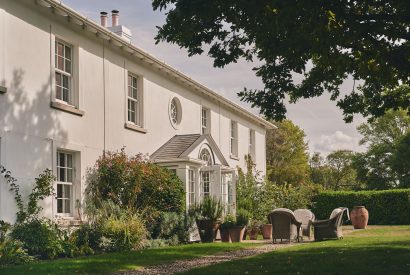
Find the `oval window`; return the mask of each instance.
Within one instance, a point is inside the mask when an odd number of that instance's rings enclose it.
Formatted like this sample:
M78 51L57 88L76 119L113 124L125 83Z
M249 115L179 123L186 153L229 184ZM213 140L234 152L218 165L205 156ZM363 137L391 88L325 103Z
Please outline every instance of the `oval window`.
M170 121L173 127L176 129L179 124L180 124L182 116L181 104L178 98L174 97L170 102L169 107L169 115Z

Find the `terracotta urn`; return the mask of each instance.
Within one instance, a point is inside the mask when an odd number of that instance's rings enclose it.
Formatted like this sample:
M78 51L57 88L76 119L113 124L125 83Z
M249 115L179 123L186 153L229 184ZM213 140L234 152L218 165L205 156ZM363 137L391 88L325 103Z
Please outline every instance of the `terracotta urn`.
M201 241L201 242L205 243L206 242L211 242L215 241L216 237L217 229L218 231L220 223L219 221L215 221L209 220L203 219L205 220L197 220L196 222L198 229Z
M231 242L229 231L229 228L221 228L220 226L220 231L221 241L224 242Z
M232 242L242 242L245 231L245 226L235 226L229 229L229 234Z
M354 207L350 214L351 221L354 227L354 229L365 229L367 225L369 217L369 215L368 210L364 207L366 206L354 206Z
M257 228L251 228L251 231L250 229L249 234L250 240L257 240L259 229Z
M263 238L266 239L271 239L272 237L272 224L265 224L262 226L262 230Z

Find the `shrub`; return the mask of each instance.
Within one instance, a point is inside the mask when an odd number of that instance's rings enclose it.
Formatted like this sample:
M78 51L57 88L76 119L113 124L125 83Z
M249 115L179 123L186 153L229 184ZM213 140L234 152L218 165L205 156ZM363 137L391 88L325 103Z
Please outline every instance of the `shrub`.
M244 209L239 209L236 214L236 225L239 226L247 226L249 223L251 217L251 213L248 211Z
M0 242L0 266L9 265L14 265L26 263L34 261L33 257L28 255L26 251L23 247L23 244L19 241L11 239L7 239L2 242Z
M105 251L119 251L137 249L141 247L141 244L147 235L147 231L141 216L130 209L123 209L118 205L108 199L107 201L101 201L100 208L89 208L90 228L85 227L78 233L81 238L77 238L80 244L87 245L87 236L88 238L88 245L94 249L99 249Z
M87 207L89 212L89 208L100 208L103 202L109 200L123 209L130 209L141 214L147 225L150 224L158 218L161 212L172 212L183 213L185 209L185 196L183 184L179 178L173 173L167 169L147 161L140 154L133 157L128 157L123 149L119 152L107 152L97 160L95 167L88 172L87 178L86 199Z
M101 240L103 236L102 231L98 226L89 224L83 224L76 230L70 235L70 242L77 248L80 255L85 255L92 254L96 251L101 250Z
M28 254L34 256L38 257L42 259L53 259L59 256L65 255L65 251L63 246L63 242L62 233L59 229L57 225L50 221L46 220L33 219L13 226L10 237L14 239L22 242L24 248L27 249Z
M165 212L161 214L160 218L157 223L156 228L153 233L151 237L157 239L157 238L162 239L169 240L169 245L175 245L181 243L187 243L189 240L190 232L191 234L193 229L194 219L189 215L185 214L181 214L173 212Z
M323 192L315 196L312 210L315 214L317 218L322 219L328 218L333 209L339 207L348 207L350 212L353 208L353 206L363 205L369 210L369 224L387 224L410 224L410 189L403 189L399 190L369 191L348 192L350 191L330 192Z
M102 223L102 229L103 235L108 241L108 245L104 248L109 251L121 251L128 250L137 249L141 248L142 241L146 238L146 230L144 225L140 217L135 214L127 213L118 217L113 216L109 217L106 221Z

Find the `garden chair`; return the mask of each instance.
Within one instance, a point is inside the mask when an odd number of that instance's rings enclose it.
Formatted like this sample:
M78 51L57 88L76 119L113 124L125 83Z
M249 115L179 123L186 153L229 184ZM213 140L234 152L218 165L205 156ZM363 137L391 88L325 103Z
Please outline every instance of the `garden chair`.
M313 223L314 219L315 221L315 216L310 210L306 209L298 209L294 211L295 218L302 223L301 226L301 233L302 239L303 241L303 236L307 236L310 241L312 231Z
M273 243L276 243L276 240L280 239L282 241L283 239L291 241L291 240L295 240L299 241L299 234L301 223L295 217L294 213L289 209L283 208L279 208L274 210L268 215L268 219L272 225L272 235Z
M341 227L343 222L343 213L346 212L349 220L348 208L340 207L333 210L328 220L318 220L313 222L314 230L314 237L316 241L327 239L343 239L343 234Z

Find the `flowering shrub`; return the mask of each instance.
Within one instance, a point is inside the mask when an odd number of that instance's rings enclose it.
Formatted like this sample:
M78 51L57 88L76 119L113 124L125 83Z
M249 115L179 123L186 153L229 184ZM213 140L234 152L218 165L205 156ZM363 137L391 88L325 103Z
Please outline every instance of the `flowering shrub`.
M89 171L87 179L86 198L86 212L90 213L101 208L102 204L107 201L110 201L122 209L136 213L140 213L147 226L152 226L152 224L159 216L161 212L170 212L183 213L185 204L185 196L183 184L179 178L173 173L167 169L147 161L141 154L131 157L127 156L123 149L119 152L107 152L98 159L93 169Z

